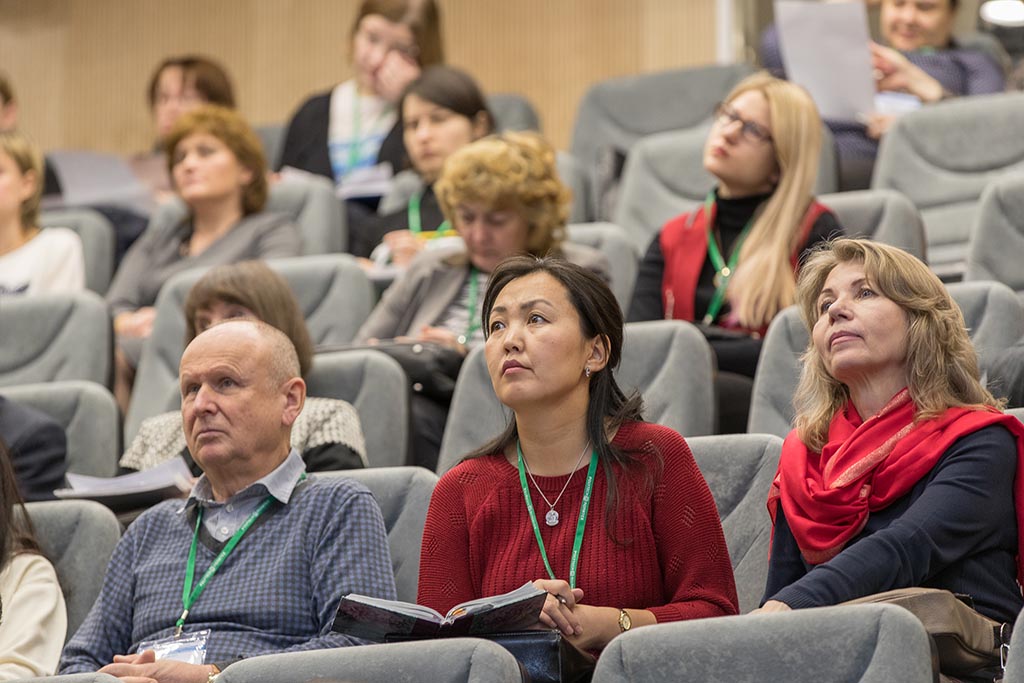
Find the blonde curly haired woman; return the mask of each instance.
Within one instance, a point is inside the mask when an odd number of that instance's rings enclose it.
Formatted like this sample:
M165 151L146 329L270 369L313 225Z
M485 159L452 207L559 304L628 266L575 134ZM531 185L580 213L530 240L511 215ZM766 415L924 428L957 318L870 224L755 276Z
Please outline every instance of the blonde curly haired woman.
M416 258L405 273L390 287L356 336L359 343L388 338L437 344L464 356L472 346L483 343L484 337L480 322L480 308L490 272L505 258L526 253L536 256L557 255L606 276L608 269L607 259L593 249L564 242L570 193L557 174L554 149L540 136L530 133L508 133L484 138L462 148L449 157L435 188L444 215L462 238L465 245L428 250ZM418 436L414 440L414 461L433 470L448 406L429 405L422 396L414 394L413 407ZM431 411L430 418L419 420L417 403L424 412ZM418 426L434 426L429 434Z
M763 334L774 315L793 302L800 254L841 230L834 215L812 196L821 146L822 123L812 99L801 87L760 72L741 81L719 107L704 148L703 165L718 181L701 208L669 220L650 245L642 262L628 320L677 319L700 322L718 329L708 335L719 362L720 431L746 431L746 410Z

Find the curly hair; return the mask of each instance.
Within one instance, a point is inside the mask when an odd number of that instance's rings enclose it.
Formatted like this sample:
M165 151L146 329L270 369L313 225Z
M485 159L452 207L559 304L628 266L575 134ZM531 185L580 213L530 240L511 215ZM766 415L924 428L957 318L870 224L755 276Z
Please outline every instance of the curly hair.
M173 169L176 164L175 149L187 137L194 134L205 133L217 138L229 148L240 164L251 172L253 179L243 188L242 197L243 214L247 215L261 211L266 204L268 193L268 184L266 176L267 166L261 142L244 118L236 111L219 105L203 105L181 116L168 134L163 146L168 160L168 170L173 179Z
M281 331L289 338L297 353L301 376L305 377L312 366L313 347L303 313L287 282L263 261L251 260L212 268L190 289L184 304L184 312L186 323L186 345L197 336L196 317L198 312L219 302L243 306L253 312L259 320Z
M981 383L977 355L967 330L961 310L938 278L924 263L901 249L864 239L841 238L824 244L814 250L802 267L798 281L796 299L804 323L810 331L819 318L818 297L830 272L841 264L854 263L862 265L868 282L881 294L895 303L905 312L908 322L906 363L909 394L916 408L915 421L934 417L950 407L1002 406ZM794 400L796 411L795 425L801 440L814 451L819 451L826 441L830 420L849 400L849 389L830 374L812 341L802 357L803 368Z
M456 206L467 203L480 203L493 210L511 210L521 215L528 225L527 250L533 256L541 257L558 248L564 239L571 192L560 180L556 165L556 153L552 146L536 133L509 132L480 139L456 151L446 160L441 177L434 188L444 215L452 225L458 225Z

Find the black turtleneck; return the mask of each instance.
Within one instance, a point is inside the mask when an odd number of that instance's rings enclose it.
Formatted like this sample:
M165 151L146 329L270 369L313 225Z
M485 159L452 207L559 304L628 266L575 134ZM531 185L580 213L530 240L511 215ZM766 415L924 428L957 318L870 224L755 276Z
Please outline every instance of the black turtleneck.
M629 322L664 319L662 287L664 271L664 262L659 235L652 240L640 265L636 285L627 318ZM728 262L736 241L749 220L753 217L759 206L769 198L770 194L765 194L732 199L718 198L716 190L716 214L715 227L721 241L723 259ZM752 345L731 343L719 344L712 338L712 346L716 352L719 370L734 372L752 377L760 347L760 341ZM696 287L694 307L696 322L700 322L706 312L715 290L713 282L715 271L710 259L706 258ZM819 242L841 233L842 230L832 212L824 212L816 219L804 249L804 253ZM719 319L729 310L726 304L719 313Z

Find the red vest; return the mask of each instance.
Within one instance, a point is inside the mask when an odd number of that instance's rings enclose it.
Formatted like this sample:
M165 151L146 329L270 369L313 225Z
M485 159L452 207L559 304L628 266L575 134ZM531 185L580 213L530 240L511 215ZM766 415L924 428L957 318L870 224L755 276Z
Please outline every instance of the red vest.
M707 255L707 225L703 205L694 212L678 216L665 224L659 236L664 263L662 286L663 309L666 319L695 320L695 296L698 283ZM797 268L799 256L807 242L818 216L830 210L813 199L801 222L797 249L792 253L791 260L794 272ZM717 206L712 206L712 222L715 217Z

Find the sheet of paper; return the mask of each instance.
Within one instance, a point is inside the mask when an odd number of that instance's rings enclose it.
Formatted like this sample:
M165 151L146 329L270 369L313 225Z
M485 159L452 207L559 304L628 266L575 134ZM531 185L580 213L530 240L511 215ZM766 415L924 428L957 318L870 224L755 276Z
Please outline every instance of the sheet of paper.
M865 5L861 0L823 3L794 0L776 0L775 17L778 28L781 52L788 79L806 88L813 97L823 118L844 121L858 120L873 111L875 90L869 44L870 40Z
M176 487L184 492L190 490L192 483L192 475L182 458L176 456L153 468L112 478L98 477L68 473L67 478L70 490L64 489L65 496L58 493L58 497L70 497L113 495L144 492Z
M108 204L126 207L147 215L153 209L153 202L149 191L135 175L127 161L115 155L85 151L65 151L51 151L48 156L61 183L62 202L64 206L82 206Z

